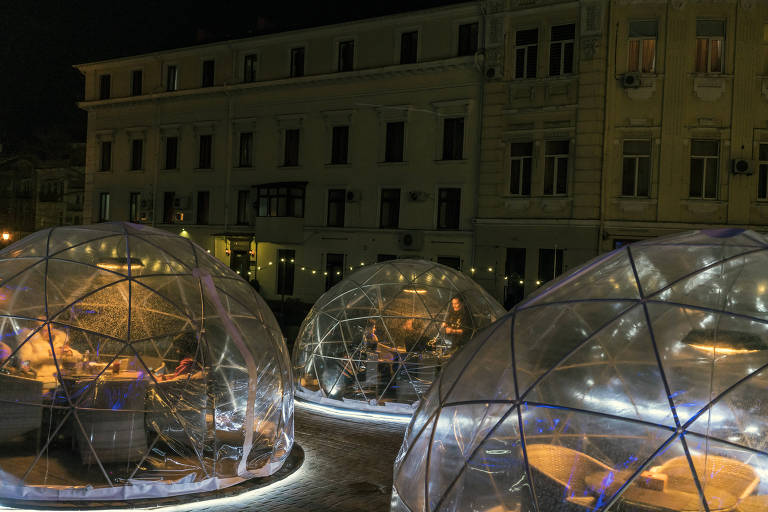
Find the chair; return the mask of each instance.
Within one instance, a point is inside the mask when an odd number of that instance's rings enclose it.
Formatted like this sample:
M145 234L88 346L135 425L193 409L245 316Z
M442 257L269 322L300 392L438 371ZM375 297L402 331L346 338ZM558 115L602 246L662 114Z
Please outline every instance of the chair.
M29 432L40 429L42 422L42 395L43 383L37 380L6 374L0 374L0 442L7 441Z
M563 446L547 444L531 444L526 447L528 462L534 476L533 488L538 489L537 496L540 509L550 511L582 511L593 508L595 498L586 483L586 477L591 474L613 472L612 468L584 453Z
M705 489L710 486L726 490L740 501L750 495L759 483L760 479L754 469L749 465L728 457L712 455L698 455L692 455L693 462L702 485ZM687 457L681 456L670 459L660 466L655 467L651 471L668 475L668 488L691 493L698 493ZM703 478L708 474L710 478Z

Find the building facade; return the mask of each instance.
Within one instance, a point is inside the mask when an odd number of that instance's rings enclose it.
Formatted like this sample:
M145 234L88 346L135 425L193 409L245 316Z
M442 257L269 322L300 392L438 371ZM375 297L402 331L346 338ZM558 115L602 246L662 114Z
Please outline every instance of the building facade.
M250 279L257 279L265 298L294 297L311 302L346 273L363 264L396 257L423 257L458 267L471 265L481 111L482 76L476 55L480 38L480 5L474 3L81 65L86 85L84 107L88 112L85 214L87 221L126 220L151 224L187 235Z
M768 3L746 0L484 0L416 12L81 65L87 88L82 107L89 112L84 219L140 221L186 234L251 279L257 278L266 298L293 297L311 302L346 272L373 261L408 255L443 262L469 273L509 307L560 273L620 244L683 230L714 226L737 226L763 230L768 214Z

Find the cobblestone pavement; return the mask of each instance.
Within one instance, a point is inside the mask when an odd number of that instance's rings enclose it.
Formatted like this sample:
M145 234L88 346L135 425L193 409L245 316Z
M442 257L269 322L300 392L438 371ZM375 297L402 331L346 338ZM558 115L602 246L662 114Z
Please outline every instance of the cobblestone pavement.
M372 512L389 510L392 481L393 462L401 444L406 425L401 424L360 419L349 419L323 415L305 409L297 403L296 411L295 438L305 451L304 465L284 480L267 487L219 502L201 502L185 508L208 512L243 511L317 512L328 511L348 512L359 511Z

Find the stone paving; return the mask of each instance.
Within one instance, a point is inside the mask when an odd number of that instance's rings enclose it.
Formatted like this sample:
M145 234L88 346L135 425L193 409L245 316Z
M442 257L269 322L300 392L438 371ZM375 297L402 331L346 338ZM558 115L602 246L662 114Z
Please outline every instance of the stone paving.
M304 465L287 478L268 487L218 502L202 502L179 507L214 512L246 510L250 511L311 512L333 511L344 512L363 511L368 512L389 511L394 459L401 444L406 425L361 419L349 419L323 415L296 405L295 439L305 451Z

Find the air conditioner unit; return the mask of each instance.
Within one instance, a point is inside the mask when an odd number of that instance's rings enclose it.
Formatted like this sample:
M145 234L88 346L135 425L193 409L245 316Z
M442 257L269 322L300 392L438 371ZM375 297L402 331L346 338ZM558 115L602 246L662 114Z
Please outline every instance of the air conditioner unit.
M734 159L732 162L732 172L735 174L742 174L749 175L753 174L753 166L749 160L738 159Z
M414 232L404 232L399 234L398 239L398 245L401 249L408 250L420 250L423 246L424 238L422 232L412 231Z
M641 81L639 73L627 73L622 76L621 82L623 88L639 88L641 85Z
M346 201L351 203L353 202L357 202L361 200L361 193L360 191L352 190L347 190L346 195Z
M423 191L418 190L408 191L408 196L410 201L418 202L426 200L427 196L427 194Z
M174 198L173 206L177 209L182 209L182 210L190 208L189 207L189 197L185 196L181 196L183 197L178 197Z

